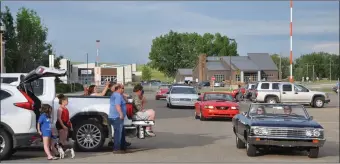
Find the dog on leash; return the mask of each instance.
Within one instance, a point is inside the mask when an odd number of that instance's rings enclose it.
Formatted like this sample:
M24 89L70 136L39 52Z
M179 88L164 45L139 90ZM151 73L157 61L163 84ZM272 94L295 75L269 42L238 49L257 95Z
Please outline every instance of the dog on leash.
M65 146L60 143L59 140L56 142L55 142L54 146L58 152L59 154L59 158L61 159L65 158L66 154L69 153L70 153L72 159L73 158L75 157L75 153L73 147L73 143L70 145L65 145L67 146L71 146L69 149L68 147L65 151Z

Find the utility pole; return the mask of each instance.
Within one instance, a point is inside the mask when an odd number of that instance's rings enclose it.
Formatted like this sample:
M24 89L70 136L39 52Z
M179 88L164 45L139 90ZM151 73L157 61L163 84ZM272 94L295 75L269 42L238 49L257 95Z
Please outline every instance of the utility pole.
M314 63L312 69L313 67L313 76L312 74L313 80L311 81L314 81Z
M87 85L88 81L89 75L88 77L89 72L88 63L88 54L87 52L86 57L87 68L86 75L86 83Z
M231 54L229 54L229 58L230 68L230 75L229 79L230 81L230 88L231 90L232 80L232 67L231 58ZM229 38L228 40L233 42L234 43L235 43L235 39L231 39Z
M307 62L307 76L309 79L309 72L308 67L309 69L309 64Z
M6 72L5 69L5 61L4 63L5 58L4 54L5 50L4 51L5 47L5 43L3 41L3 34L5 31L6 30L4 25L3 24L2 20L0 20L0 65L1 65L0 67L1 71L0 71L1 73L5 73ZM0 5L1 7L1 3L0 1Z

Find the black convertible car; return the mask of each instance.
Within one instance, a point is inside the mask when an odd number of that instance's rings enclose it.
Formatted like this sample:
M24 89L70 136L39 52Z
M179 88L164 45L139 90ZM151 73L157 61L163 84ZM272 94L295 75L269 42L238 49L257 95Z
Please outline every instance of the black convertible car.
M233 126L233 130L236 136L236 145L238 149L245 148L248 156L256 156L258 151L265 151L275 147L280 147L293 148L296 150L307 151L310 158L318 158L319 148L323 146L325 142L324 135L324 130L322 126L315 121L314 121L312 116L309 116L304 106L292 104L251 104L248 112L244 112L235 116L232 120Z

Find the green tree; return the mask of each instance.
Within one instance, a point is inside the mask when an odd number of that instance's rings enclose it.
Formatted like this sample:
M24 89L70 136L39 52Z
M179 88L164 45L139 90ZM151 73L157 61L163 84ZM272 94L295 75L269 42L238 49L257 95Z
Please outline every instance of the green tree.
M6 72L15 72L15 67L17 64L18 55L17 51L16 32L14 21L13 17L9 8L6 5L5 10L2 14L1 12L1 19L6 29L6 30L4 33L4 40L6 48L5 49L5 62Z
M148 66L144 65L146 66L143 66L142 71L142 80L145 81L151 80L151 75L152 77L151 70Z
M281 55L281 65L282 79L289 78L290 74L289 69L290 64L289 59L288 57L282 57ZM273 61L276 65L280 72L280 55L276 54L272 54L274 55L271 55L271 57Z
M155 38L152 42L152 46L149 55L150 63L151 67L158 70L164 74L169 77L174 77L176 73L178 68L192 68L195 66L199 54L204 53L210 56L238 56L237 51L237 45L236 41L232 42L227 36L223 36L217 32L215 35L208 33L204 34L203 36L196 33L178 33L171 30L169 33Z

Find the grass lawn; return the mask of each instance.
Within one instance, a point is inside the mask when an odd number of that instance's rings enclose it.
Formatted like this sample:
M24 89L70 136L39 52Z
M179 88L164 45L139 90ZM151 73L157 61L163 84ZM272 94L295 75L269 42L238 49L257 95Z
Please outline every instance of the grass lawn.
M157 80L163 81L166 82L173 82L173 78L167 78L164 74L157 70L153 69L151 69L151 73L152 79ZM137 71L142 71L142 69L144 65L137 65Z

